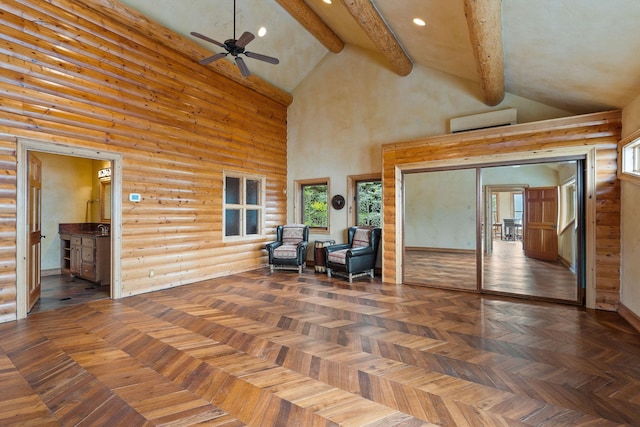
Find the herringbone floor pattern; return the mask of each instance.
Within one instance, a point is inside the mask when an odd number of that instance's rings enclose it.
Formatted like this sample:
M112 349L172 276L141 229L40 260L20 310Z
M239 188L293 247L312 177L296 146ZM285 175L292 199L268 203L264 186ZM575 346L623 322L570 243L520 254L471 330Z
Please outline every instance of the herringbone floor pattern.
M317 274L260 270L124 299L98 301L34 315L23 321L0 324L0 425L77 425L140 426L144 425L285 426L441 426L640 425L640 335L615 313L586 311L577 307L529 302L443 290L382 284L376 279L360 279L350 287L346 281Z

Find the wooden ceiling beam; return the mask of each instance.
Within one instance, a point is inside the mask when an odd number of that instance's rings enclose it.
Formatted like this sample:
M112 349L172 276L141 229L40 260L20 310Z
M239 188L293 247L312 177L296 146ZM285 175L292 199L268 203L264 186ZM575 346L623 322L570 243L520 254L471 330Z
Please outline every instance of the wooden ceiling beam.
M464 0L464 8L472 46L480 77L484 100L487 105L494 106L503 101L505 95L504 66L501 19L501 0Z
M303 0L276 0L279 5L284 9L321 43L330 51L334 53L339 53L344 49L345 43Z
M379 51L390 61L393 71L401 76L406 76L412 71L413 63L406 53L393 33L370 0L343 0L345 6L374 44Z

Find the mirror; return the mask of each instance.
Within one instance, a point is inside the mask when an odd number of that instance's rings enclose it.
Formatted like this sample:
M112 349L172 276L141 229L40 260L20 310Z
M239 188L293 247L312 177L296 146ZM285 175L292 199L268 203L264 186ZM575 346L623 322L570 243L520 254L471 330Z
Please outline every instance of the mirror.
M405 193L404 244L404 283L470 290L477 290L476 213L476 169L461 169L459 170L434 171L406 174L404 178Z
M111 181L104 182L103 180L100 187L100 222L109 222L111 218Z
M485 217L484 240L485 255L483 260L484 274L482 289L486 291L579 302L580 231L581 225L579 203L579 180L580 163L574 160L534 164L487 167L482 169L482 178L484 198L483 212ZM506 223L513 218L521 225L513 231ZM538 195L543 191L547 194L542 199Z

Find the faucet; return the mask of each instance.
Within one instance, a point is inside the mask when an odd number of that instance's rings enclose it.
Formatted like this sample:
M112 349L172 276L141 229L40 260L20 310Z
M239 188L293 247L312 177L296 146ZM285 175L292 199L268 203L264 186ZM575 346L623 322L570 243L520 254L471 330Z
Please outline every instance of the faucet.
M101 235L105 236L109 234L109 226L108 226L104 224L99 224L97 227L98 229L101 233Z

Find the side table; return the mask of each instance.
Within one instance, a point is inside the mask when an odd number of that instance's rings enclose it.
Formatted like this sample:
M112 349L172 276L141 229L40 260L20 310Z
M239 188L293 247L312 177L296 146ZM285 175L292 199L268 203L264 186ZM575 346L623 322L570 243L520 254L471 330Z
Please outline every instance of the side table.
M323 273L326 272L326 261L325 256L324 247L329 246L335 244L335 240L316 240L314 247L314 262L315 272Z

